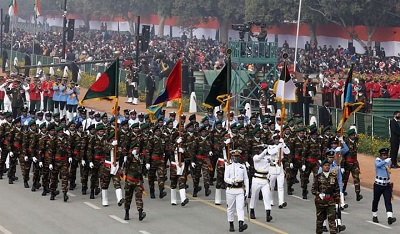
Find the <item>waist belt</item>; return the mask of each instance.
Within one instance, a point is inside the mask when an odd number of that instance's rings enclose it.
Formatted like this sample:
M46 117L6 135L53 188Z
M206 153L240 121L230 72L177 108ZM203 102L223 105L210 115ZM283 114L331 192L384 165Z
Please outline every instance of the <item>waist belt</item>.
M164 158L160 156L156 156L155 155L151 156L151 159L154 160L163 160Z
M255 174L254 172L254 177L262 179L268 179L268 172L266 173L262 173L256 172Z
M196 158L201 159L206 159L209 157L206 155L197 155Z
M243 182L238 182L236 185L232 184L228 184L228 188L243 188Z
M315 163L318 162L318 159L312 158L307 158L307 161L311 163Z
M224 166L225 164L225 160L221 158L218 158L217 163L218 164Z
M140 182L140 178L137 178L130 175L126 175L126 179L130 181L136 182Z
M57 160L65 160L68 158L65 156L60 156L56 155L55 158Z
M302 159L302 156L296 154L295 156L294 154L294 158L297 159Z
M101 160L105 159L105 156L103 156L97 155L93 157L94 159Z
M380 177L376 176L375 180L375 184L382 185L388 185L390 183L390 179L386 177Z
M75 155L79 155L79 151L74 151L73 154Z
M44 156L46 157L50 157L50 154L49 153L45 153Z
M22 144L16 143L15 143L12 145L16 148L22 148Z
M346 160L345 161L349 163L353 163L357 162L357 158L346 158Z

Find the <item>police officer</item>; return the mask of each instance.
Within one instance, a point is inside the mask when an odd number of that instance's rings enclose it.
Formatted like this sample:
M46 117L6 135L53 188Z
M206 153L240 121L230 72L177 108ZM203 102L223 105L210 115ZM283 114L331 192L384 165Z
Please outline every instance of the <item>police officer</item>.
M391 200L392 194L392 185L393 185L390 181L390 174L391 158L388 158L389 152L389 148L383 148L379 150L380 157L376 159L375 163L375 167L376 175L375 182L373 188L373 199L372 206L373 222L379 223L377 213L378 209L378 205L381 195L383 195L387 214L388 220L389 225L393 224L397 219L393 216L393 212Z

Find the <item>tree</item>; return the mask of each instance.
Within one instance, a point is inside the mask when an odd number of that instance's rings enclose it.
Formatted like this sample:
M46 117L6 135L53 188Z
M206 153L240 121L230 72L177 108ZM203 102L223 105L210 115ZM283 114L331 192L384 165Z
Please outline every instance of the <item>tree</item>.
M85 28L90 29L90 25L89 23L92 18L92 16L97 15L102 15L105 9L105 5L100 2L101 1L83 0L68 0L67 5L67 12L70 13L74 13L80 15L85 24ZM64 7L63 5L62 10L63 12Z
M171 17L172 15L174 0L154 0L156 5L157 5L157 12L153 12L159 16L160 21L159 23L158 34L157 32L158 37L162 38L164 35L164 24L166 17Z

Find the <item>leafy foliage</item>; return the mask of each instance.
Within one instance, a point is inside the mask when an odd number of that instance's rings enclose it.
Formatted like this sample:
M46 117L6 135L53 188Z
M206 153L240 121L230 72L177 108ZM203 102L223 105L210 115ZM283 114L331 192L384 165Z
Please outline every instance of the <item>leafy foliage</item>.
M379 149L381 149L383 147L388 147L390 146L390 142L387 140L382 140L378 138L373 138L370 136L363 134L358 134L359 139L358 152L373 156L379 155Z

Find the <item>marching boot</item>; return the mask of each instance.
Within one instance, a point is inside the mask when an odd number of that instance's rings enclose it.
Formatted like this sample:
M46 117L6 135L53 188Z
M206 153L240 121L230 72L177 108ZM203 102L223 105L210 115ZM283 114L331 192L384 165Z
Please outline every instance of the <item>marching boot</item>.
M108 190L106 189L102 189L102 203L103 207L109 206L108 205Z
M210 191L209 187L205 187L205 196L208 197L211 193L211 189Z
M91 189L90 194L90 199L95 199L95 194L94 196L95 191L94 190L96 189Z
M254 209L250 209L250 219L256 219L255 214L255 210Z
M95 190L95 195L99 195L101 191L102 190L98 187L96 187Z
M302 194L302 198L306 200L307 200L307 196L308 192L306 189L303 189Z
M122 189L120 188L118 189L116 189L116 196L118 204L118 206L122 206L123 203L124 205L125 200L122 196Z
M151 199L155 199L155 192L154 188L152 189L150 189L150 195Z
M48 195L46 194L49 193L48 188L47 186L43 186L43 191L41 195L44 196Z
M215 192L215 205L221 205L221 189L216 189Z
M132 103L133 105L137 105L138 103L138 98L133 98Z
M132 103L132 97L129 97L126 102L127 103Z
M177 202L176 193L176 189L172 189L171 187L170 191L171 189L171 205L176 206Z
M244 221L239 221L239 232L242 232L247 229L248 225L247 227L247 224L244 224Z
M337 225L337 230L338 234L340 232L342 232L346 230L346 226L344 225L342 225L341 219L337 219L336 221Z
M278 206L280 210L281 209L282 209L287 206L287 202L283 202L282 204Z
M65 193L64 191L64 202L67 202L69 198L66 191Z
M229 221L230 229L229 227L229 232L234 232L235 231L234 227L234 223L232 220L230 223Z
M83 184L82 187L82 195L86 195L87 193L87 188L88 190L87 184Z
M19 178L16 176L14 175L16 174L12 175L12 179L13 181L17 181Z
M186 196L186 191L185 189L181 189L179 190L181 201L181 206L184 206L189 203L189 200Z
M40 189L41 185L42 184L38 181L36 181L36 187L35 185L36 189Z
M29 188L30 187L27 180L24 180L24 186L25 188Z
M167 193L163 190L165 189L160 189L159 199L160 198L161 199L167 195Z
M9 179L9 184L13 184L13 180L10 176Z
M266 221L269 222L274 218L271 216L271 210L266 210Z
M70 185L69 190L74 190L75 186L76 188L75 180L70 180Z
M388 222L389 225L394 224L392 223L396 222L396 218L394 216L393 218L393 213L391 212L387 212Z
M125 215L124 220L129 220L129 209L125 209Z
M356 195L356 201L359 201L364 198L362 197L364 196L360 195L360 192L357 192Z
M289 184L286 186L288 187L287 190L287 194L289 195L293 195L293 191L292 186L293 185Z
M31 190L33 192L37 191L36 190L36 188L35 184L33 184Z
M50 200L55 200L55 197L56 195L54 191L51 192Z
M193 197L197 197L197 194L200 190L201 192L202 187L200 186L198 186L194 185Z
M373 216L373 220L371 220L375 223L379 223L378 217L377 216Z
M141 221L146 217L146 213L142 210L144 209L139 209L139 221Z

